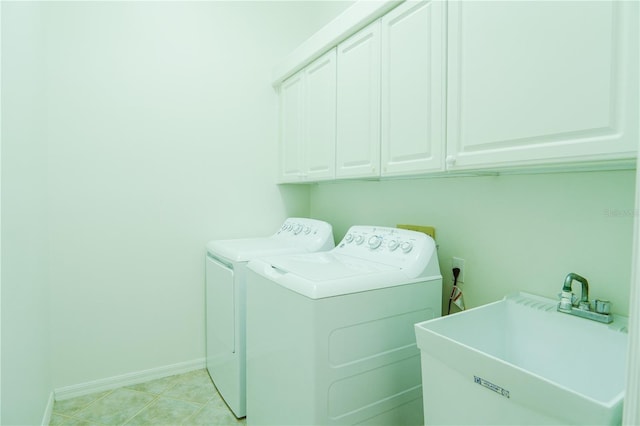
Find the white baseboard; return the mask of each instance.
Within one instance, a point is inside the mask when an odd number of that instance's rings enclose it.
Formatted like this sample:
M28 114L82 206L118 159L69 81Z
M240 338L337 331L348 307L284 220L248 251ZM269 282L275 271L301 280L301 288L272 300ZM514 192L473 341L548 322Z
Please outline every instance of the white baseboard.
M170 365L121 375L97 380L89 382L58 388L54 390L55 401L63 400L102 391L110 390L124 386L128 386L187 372L205 368L206 365L205 358L201 358L194 360Z
M55 399L54 395L54 391L50 392L49 399L46 407L45 410L42 421L42 426L47 426L50 424L53 411L53 407Z

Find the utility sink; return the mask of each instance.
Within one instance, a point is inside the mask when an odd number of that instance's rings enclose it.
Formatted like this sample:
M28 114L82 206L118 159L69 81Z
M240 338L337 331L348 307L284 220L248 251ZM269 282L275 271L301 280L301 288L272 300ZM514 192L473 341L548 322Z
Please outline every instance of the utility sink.
M627 317L615 316L612 324L605 324L557 312L557 301L524 293L518 293L493 303L452 315L423 322L415 325L417 341L421 354L425 424L580 424L620 424L624 397L627 344Z

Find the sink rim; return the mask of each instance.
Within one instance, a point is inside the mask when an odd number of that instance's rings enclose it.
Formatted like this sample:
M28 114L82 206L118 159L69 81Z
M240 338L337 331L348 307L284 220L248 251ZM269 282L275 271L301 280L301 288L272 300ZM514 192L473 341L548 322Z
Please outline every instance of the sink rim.
M603 408L610 409L618 405L623 401L625 393L625 386L618 392L613 391L610 397L600 399L591 395L538 373L494 354L478 348L445 334L440 330L431 327L445 321L458 320L480 310L487 310L496 305L508 303L513 303L536 310L548 312L557 315L562 315L562 321L586 321L585 326L593 328L609 329L603 332L621 333L628 336L628 318L614 314L614 322L606 324L557 312L557 301L545 297L523 292L517 292L506 296L503 299L447 316L436 318L416 324L415 325L416 330L420 329L439 338L443 339L451 344L468 350L480 357L486 357L507 367L515 369L525 375L529 375L550 385L586 400ZM421 346L418 338L419 349L424 350ZM431 352L430 355L436 356Z

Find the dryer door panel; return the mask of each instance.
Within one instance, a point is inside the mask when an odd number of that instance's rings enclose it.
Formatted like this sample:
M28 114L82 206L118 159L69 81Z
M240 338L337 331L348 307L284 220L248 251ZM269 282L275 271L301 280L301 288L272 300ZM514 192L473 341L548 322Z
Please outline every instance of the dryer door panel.
M217 358L236 351L235 338L235 313L234 270L230 267L207 255L206 270L206 322L207 344L207 364Z

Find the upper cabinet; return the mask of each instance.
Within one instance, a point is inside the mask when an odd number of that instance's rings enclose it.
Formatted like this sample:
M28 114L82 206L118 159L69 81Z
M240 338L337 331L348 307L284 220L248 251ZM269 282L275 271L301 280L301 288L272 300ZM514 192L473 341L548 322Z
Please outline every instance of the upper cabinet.
M492 1L488 2L457 1L448 3L448 79L447 170L511 167L524 165L635 158L638 142L637 6L633 2L611 1L529 1Z
M333 49L293 76L283 82L280 91L280 182L306 182L333 179L335 175L336 106L336 51Z
M337 46L337 115L336 176L343 178L379 176L380 152L380 22L375 22Z
M280 101L280 157L279 180L282 182L291 182L300 181L303 176L303 157L302 150L303 140L304 112L303 108L304 102L304 89L303 72L299 72L281 84L279 97Z
M336 49L331 50L304 70L306 82L305 111L305 133L306 149L305 153L306 173L305 179L316 181L320 180L333 179L335 175L336 131Z
M444 170L445 126L445 79L446 61L445 32L446 26L444 10L447 4L440 1L422 1L418 2L407 2L390 12L381 19L382 40L381 123L381 176L391 176Z
M325 179L362 178L480 170L500 171L533 167L539 170L577 165L584 167L627 167L635 164L638 146L639 41L638 26L640 3L628 1L475 1L408 0L399 4L384 0L377 2L360 1L312 38L306 47L334 43L334 59L315 80L309 73L317 61L276 84L281 90L281 181L315 181ZM299 48L291 58L299 59L309 55Z
M439 1L407 1L338 46L338 66L336 176L346 178L388 176L444 170L445 82L445 4Z

